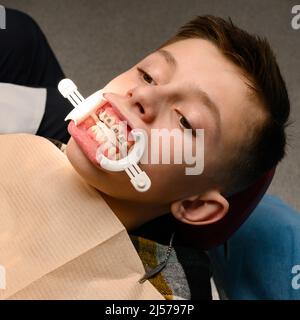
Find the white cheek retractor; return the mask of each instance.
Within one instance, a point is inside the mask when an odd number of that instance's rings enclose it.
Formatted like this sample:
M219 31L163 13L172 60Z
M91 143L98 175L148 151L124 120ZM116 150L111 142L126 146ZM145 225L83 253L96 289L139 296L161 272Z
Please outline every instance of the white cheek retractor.
M130 178L130 181L137 191L144 192L148 190L151 185L151 181L145 172L141 170L137 163L139 162L146 148L146 139L143 132L133 129L131 133L135 142L132 149L127 156L119 160L111 160L106 157L98 150L96 156L96 158L101 167L110 171L125 171ZM77 87L71 79L62 79L58 85L58 89L62 95L70 101L74 108L67 116L64 120L73 120L76 126L80 123L95 111L99 106L99 95L104 102L103 90L100 90L91 95L86 99L78 92ZM104 128L105 130L109 130L108 128Z

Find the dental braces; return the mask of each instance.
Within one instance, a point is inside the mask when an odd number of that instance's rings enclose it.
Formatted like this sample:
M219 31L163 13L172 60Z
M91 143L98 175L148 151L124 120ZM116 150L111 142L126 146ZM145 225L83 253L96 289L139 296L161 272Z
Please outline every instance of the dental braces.
M146 173L139 168L138 163L142 157L146 147L146 139L143 132L136 129L132 129L131 133L135 142L130 152L125 158L118 160L112 160L108 158L98 150L96 154L96 158L100 166L105 169L111 171L125 171L129 177L132 184L137 191L144 192L148 190L151 185L151 181ZM85 99L79 92L77 87L71 79L64 79L59 82L58 87L59 92L74 106L74 109L69 113L65 119L65 121L69 120L73 120L76 126L79 119L82 121L86 118L91 115L91 114L99 104L99 94L102 94L102 100L106 100L103 96L103 90L100 90Z

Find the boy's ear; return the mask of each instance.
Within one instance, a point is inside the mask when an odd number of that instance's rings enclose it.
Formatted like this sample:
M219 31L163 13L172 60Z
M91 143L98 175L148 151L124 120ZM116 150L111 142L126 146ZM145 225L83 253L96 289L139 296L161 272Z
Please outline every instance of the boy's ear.
M176 201L171 204L171 211L175 218L181 221L181 222L193 225L204 225L213 223L223 218L228 211L229 207L228 201L216 190L212 190L200 196L199 195L193 196L180 200Z

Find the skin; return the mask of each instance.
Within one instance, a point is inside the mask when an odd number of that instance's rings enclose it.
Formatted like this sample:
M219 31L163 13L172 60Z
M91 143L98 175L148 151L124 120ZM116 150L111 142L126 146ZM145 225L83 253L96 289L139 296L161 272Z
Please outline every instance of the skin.
M226 161L245 137L251 121L259 121L262 116L256 100L250 97L247 82L238 67L233 64L209 41L200 39L189 39L176 42L163 48L173 55L177 63L176 67L169 65L163 55L156 52L152 53L130 69L115 78L104 88L107 93L105 97L116 105L121 113L137 128L143 128L148 134L152 128L184 128L179 121L183 115L193 128L203 128L205 133L205 153L204 172L200 175L185 175L186 164L160 164L156 165L146 164L140 166L151 178L152 186L148 192L140 193L135 190L124 172L108 172L91 164L72 137L67 146L67 155L72 165L88 184L96 188L127 229L131 230L154 218L170 212L178 219L185 223L196 225L202 225L216 222L227 213L229 205L222 193L222 186L217 185L211 178L220 161ZM219 115L219 124L215 115L206 107L207 103L198 94L197 88L201 88L215 104ZM148 75L136 70L142 68Z

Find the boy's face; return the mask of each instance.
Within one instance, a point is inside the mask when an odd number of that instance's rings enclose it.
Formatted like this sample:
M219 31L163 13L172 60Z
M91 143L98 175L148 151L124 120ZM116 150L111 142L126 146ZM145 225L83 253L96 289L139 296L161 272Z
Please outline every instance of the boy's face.
M151 129L183 129L189 125L180 118L185 118L193 129L204 129L204 172L199 175L185 175L186 164L144 164L139 166L150 176L152 184L150 190L144 193L137 192L132 186L125 172L108 172L103 169L92 164L76 143L72 137L68 143L67 154L69 159L74 167L87 182L101 191L113 197L132 201L145 202L165 205L179 199L206 191L210 186L208 176L213 174L221 161L226 161L247 135L249 120L255 121L259 116L258 108L254 108L255 101L249 97L249 90L239 69L226 59L218 49L208 41L199 39L187 39L164 47L162 52L154 52L130 69L113 79L105 88L106 96L132 124L136 128L142 128L150 135ZM177 147L173 145L174 149L171 149L171 160Z

